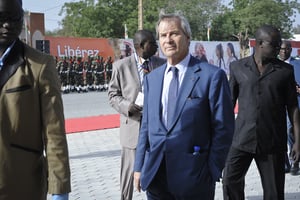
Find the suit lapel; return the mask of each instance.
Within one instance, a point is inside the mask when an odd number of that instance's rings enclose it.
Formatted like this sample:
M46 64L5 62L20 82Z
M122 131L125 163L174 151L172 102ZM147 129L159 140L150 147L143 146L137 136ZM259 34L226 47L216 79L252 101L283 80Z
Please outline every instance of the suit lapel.
M129 66L133 66L129 69L131 70L130 74L131 73L136 83L139 85L141 91L142 86L140 80L139 74L137 66L137 62L134 55L135 54L131 55Z
M162 96L162 92L164 77L164 73L167 65L165 63L164 65L156 70L154 71L156 72L151 72L149 75L151 75L153 74L153 76L151 76L153 79L152 83L151 81L151 86L148 87L154 88L156 88L152 90L153 92L153 97L155 97L155 99L151 99L152 102L153 100L153 108L151 111L151 112L153 111L154 116L158 116L160 117L156 117L158 123L156 124L159 124L159 129L164 130L166 129L162 121L162 105L161 100ZM161 88L161 90L157 89L160 88Z
M274 66L270 63L268 64L267 65L265 69L260 78L262 78L266 76L274 71L275 71L275 70Z
M24 52L24 48L23 44L19 41L17 40L8 57L7 56L7 61L2 70L1 72L0 70L0 90L2 90L2 89L5 84L9 79L16 71L18 68L24 64L24 57L23 59Z
M151 57L149 60L149 71L151 72L154 68L155 65L156 67L155 57Z
M162 62L159 57L153 56L150 58L149 67L150 71L151 71L160 66L163 65Z
M254 60L254 56L252 56L248 58L244 64L244 66L257 76L260 76L260 72L258 70L256 66L256 64Z

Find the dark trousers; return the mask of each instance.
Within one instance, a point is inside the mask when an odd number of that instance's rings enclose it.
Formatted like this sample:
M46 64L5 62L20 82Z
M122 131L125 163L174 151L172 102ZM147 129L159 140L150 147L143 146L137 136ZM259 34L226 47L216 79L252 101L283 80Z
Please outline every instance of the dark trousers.
M229 152L224 170L223 179L223 194L224 200L244 200L245 198L244 192L245 180L245 176L253 159L255 160L260 176L262 184L263 190L264 200L284 200L285 165L285 152L282 152L274 154L268 154L264 155L248 153L234 148L231 148Z
M184 196L184 197L173 194L169 191L168 186L166 171L166 169L165 160L163 159L159 169L156 175L151 183L147 189L146 193L147 197L148 200L200 200L198 199L205 200L214 200L215 188L213 188L205 193L205 195L202 194L200 197L200 195Z
M295 142L294 131L293 132L293 127L287 115L287 131L288 141L289 153L287 153L286 158L286 168L289 169L291 168L291 164L290 160L289 155L292 149ZM297 166L299 166L299 162L295 163L293 163Z

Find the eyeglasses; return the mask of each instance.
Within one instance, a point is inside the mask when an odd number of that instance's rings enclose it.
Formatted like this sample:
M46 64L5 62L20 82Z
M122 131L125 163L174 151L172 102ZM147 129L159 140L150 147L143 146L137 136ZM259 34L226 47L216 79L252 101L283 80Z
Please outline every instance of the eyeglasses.
M23 17L21 16L9 16L1 14L0 15L0 24L9 23L21 23L23 21Z
M293 48L287 47L285 48L280 48L280 51L289 51Z
M150 41L149 44L154 46L158 46L156 41Z
M277 42L273 41L271 42L263 40L262 42L265 43L270 46L276 49L276 50L280 50L281 49L281 45L282 43L281 42Z

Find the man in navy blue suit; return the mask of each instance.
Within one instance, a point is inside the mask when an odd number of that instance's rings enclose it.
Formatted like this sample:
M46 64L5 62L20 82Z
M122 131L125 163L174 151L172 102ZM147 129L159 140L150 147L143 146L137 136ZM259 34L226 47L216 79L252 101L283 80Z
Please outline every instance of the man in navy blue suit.
M148 200L162 200L181 199L194 200L198 199L209 200L214 200L215 184L221 176L227 154L232 140L234 125L234 117L229 86L226 75L220 68L199 60L189 54L189 46L191 38L191 31L188 21L182 16L178 14L161 14L156 29L160 47L167 59L167 64L152 71L144 80L144 102L143 115L139 139L136 152L134 171L135 185L138 191L146 190ZM194 150L199 151L194 154Z

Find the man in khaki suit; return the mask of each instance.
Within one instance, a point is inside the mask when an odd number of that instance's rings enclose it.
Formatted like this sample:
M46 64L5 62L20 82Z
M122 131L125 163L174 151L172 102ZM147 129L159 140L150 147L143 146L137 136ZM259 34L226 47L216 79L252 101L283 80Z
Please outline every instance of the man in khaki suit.
M133 168L135 153L139 132L142 110L143 95L142 90L142 81L145 73L147 73L166 62L165 60L158 57L153 56L156 52L158 47L153 33L147 30L140 30L135 33L134 40L135 53L130 56L113 63L112 77L108 88L109 101L112 107L120 113L120 142L122 147L120 180L121 194L121 200L131 200L133 195ZM149 64L146 67L145 61Z
M0 196L0 200L46 200L47 191L53 195L53 199L68 200L68 194L71 190L70 185L70 174L67 144L64 125L63 107L61 98L59 81L53 57L41 53L25 44L18 39L23 23L23 12L21 0L0 0L0 94Z

